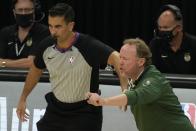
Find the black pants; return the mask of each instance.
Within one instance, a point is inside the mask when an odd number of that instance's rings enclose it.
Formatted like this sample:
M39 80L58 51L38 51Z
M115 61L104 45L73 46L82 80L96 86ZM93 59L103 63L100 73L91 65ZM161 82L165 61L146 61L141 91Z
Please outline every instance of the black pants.
M37 125L38 131L101 131L102 125L102 107L97 107L90 105L85 101L81 101L76 103L63 103L56 99L53 93L49 93L45 95L48 105L46 111L42 119L40 119L37 123Z

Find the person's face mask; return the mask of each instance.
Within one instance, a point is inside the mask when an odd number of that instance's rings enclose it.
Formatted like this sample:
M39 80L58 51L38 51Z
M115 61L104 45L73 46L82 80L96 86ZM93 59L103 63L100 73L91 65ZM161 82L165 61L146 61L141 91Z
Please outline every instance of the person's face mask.
M174 36L172 32L173 31L158 31L158 34L159 38L160 38L168 42L171 42Z
M28 14L15 14L16 24L24 28L28 27L33 23L34 15L35 14L32 13Z
M171 42L174 37L173 31L175 30L177 26L175 26L172 30L166 31L157 30L156 37L158 37L160 39L164 40L168 42Z

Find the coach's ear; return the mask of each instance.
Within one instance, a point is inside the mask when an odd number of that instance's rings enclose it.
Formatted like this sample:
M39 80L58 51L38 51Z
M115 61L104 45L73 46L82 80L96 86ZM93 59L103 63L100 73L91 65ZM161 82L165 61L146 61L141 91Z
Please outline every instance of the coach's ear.
M145 66L144 65L146 61L145 58L139 58L138 63L139 67Z

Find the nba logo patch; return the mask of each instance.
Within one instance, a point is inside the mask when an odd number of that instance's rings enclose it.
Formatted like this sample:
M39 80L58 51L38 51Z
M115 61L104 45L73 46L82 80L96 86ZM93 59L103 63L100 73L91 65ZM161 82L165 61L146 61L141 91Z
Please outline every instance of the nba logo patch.
M74 59L74 57L72 55L69 59L69 63L73 63Z
M182 108L185 114L190 120L192 124L194 127L195 129L196 127L196 105L193 103L181 103Z

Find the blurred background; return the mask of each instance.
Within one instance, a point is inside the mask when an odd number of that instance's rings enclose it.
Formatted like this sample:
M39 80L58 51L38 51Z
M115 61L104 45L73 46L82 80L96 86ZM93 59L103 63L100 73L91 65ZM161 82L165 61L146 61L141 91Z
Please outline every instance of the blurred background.
M196 0L40 0L42 11L46 13L46 17L45 17L42 22L47 25L47 10L55 4L61 2L65 2L69 4L74 8L76 15L76 20L75 18L76 23L75 30L92 35L100 40L113 47L114 49L119 50L121 46L122 41L126 38L132 37L133 38L138 37L144 39L148 44L153 37L153 32L155 25L158 13L160 7L165 4L174 4L180 8L184 18L184 30L191 34L196 35L196 5ZM11 0L0 0L0 29L5 26L12 24L15 22L12 12L11 4Z

